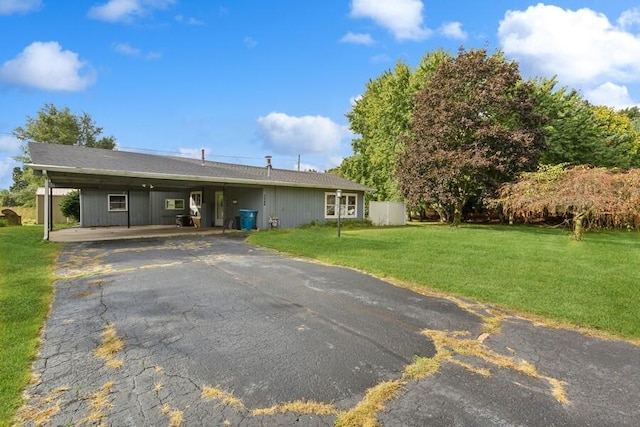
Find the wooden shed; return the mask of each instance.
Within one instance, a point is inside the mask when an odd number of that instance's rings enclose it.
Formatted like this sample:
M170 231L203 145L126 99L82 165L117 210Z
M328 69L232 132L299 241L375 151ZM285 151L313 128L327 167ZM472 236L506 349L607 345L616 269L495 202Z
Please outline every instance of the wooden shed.
M51 188L51 204L52 208L51 213L52 217L50 222L54 224L67 223L67 218L61 213L60 204L63 197L73 191L73 189L61 188ZM45 224L44 212L45 188L41 187L37 189L36 196L36 218L37 224Z

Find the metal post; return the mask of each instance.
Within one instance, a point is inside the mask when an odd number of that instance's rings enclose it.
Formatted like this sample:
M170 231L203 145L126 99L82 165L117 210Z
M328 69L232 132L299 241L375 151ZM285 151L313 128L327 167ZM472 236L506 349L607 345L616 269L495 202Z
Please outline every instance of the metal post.
M339 189L337 190L336 191L336 206L338 211L337 224L337 230L338 238L342 237L341 236L341 190Z
M43 175L45 179L44 183L45 187L44 194L44 199L43 197L44 204L43 208L44 210L43 215L44 225L44 229L43 240L49 240L49 233L51 228L49 211L51 206L50 203L50 181L47 174L47 170L43 170Z

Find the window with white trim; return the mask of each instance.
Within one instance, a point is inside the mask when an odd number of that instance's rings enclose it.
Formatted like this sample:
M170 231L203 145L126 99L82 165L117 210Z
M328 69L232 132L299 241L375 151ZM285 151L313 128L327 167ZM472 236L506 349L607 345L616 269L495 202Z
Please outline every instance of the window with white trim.
M340 202L340 218L357 218L357 194L353 193L343 193ZM335 192L325 192L325 218L329 219L338 217L338 213L337 206L338 208L337 198Z
M184 210L185 208L185 200L183 199L165 199L165 210Z
M108 194L108 211L113 212L128 211L128 199L127 194Z

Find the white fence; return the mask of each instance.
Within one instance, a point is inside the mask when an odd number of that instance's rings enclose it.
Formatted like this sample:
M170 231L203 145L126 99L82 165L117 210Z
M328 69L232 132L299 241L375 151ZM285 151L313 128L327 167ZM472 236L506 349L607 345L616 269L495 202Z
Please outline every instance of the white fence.
M383 225L387 226L404 225L406 224L406 207L404 202L381 202L371 201L369 204L369 220L375 225Z

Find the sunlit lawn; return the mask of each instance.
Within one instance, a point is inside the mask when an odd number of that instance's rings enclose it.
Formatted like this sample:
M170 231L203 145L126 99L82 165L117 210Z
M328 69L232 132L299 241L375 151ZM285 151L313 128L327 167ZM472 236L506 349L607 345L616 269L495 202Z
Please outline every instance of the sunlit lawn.
M257 232L248 237L250 242L298 255L359 269L384 277L391 277L455 295L461 295L513 309L618 335L638 339L640 333L640 232L610 232L588 233L582 242L574 242L564 230L533 227L444 226L427 225L395 228L344 229L339 240L335 228L314 228ZM20 393L28 383L30 366L34 359L38 343L37 337L46 317L52 294L52 265L59 246L42 240L42 228L38 226L0 227L0 426L8 426L20 400Z
M582 242L573 241L565 230L536 227L478 226L452 227L433 224L422 226L344 230L339 240L335 228L315 228L259 232L250 236L249 242L297 255L314 258L330 263L357 268L384 277L391 277L455 295L465 296L519 311L627 337L640 338L640 233L628 231L588 233Z
M47 314L52 294L52 265L59 246L42 240L42 226L24 226L22 227L0 227L0 426L10 426L11 419L20 402L20 394L30 379L30 367L35 357L38 345L38 336Z

